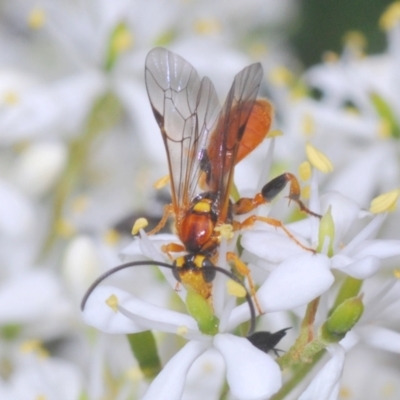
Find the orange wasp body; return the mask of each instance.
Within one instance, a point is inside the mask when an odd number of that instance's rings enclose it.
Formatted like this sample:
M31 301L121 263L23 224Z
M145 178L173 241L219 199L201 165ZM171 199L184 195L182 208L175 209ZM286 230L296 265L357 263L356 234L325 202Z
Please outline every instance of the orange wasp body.
M292 237L279 221L267 218L253 216L240 223L234 220L234 216L250 212L259 205L269 201L290 182L291 186L289 198L299 203L301 209L313 215L299 200L300 190L296 179L290 174L284 174L267 184L254 198L243 198L233 205L230 196L235 165L257 147L268 133L272 119L272 107L267 100L256 100L263 73L261 63L251 64L236 75L224 105L220 107L213 84L207 77L201 79L194 68L183 58L163 48L154 48L146 58L145 78L147 90L155 118L161 131L167 153L171 185L172 205L167 206L165 214L157 227L149 233L156 233L166 222L168 215L173 214L175 219L175 230L183 245L172 243L162 248L167 254L182 252L188 253L174 260L174 275L178 282L188 285L205 298L211 299L211 283L215 276L212 268L206 268L214 265L221 239L219 229L223 224L231 224L234 230L249 227L259 220L281 227ZM229 258L242 266L241 273L248 275L247 267L233 256Z

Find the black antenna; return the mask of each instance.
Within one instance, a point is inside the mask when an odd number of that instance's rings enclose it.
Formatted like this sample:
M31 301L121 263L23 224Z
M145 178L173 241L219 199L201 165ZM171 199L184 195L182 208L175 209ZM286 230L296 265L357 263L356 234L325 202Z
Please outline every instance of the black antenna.
M143 266L149 265L152 266L157 266L167 268L173 270L177 268L172 265L167 263L147 260L138 261L122 264L111 269L100 276L95 280L87 290L81 302L81 310L83 311L87 302L87 301L91 294L98 285L108 277L119 271L132 267ZM242 286L246 290L246 295L245 297L250 309L250 325L249 330L247 336L253 335L255 329L256 315L254 305L252 301L251 297L245 285L241 282L239 278L232 273L220 267L216 266L206 266L201 269L205 270L209 269L213 271L218 271Z

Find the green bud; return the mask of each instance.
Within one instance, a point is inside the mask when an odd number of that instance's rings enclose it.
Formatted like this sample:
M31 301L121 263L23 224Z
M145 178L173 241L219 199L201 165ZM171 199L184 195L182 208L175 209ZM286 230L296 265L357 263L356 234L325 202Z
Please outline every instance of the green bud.
M322 326L320 330L320 339L328 343L334 343L338 342L345 337L346 333L353 328L363 314L364 308L362 301L362 296L361 296L348 299L341 303Z
M215 316L212 308L210 304L200 294L189 288L188 289L186 300L186 306L189 313L197 322L200 331L205 334L210 335L216 335L218 332L219 320Z
M318 243L317 252L321 252L325 241L325 238L328 237L329 243L327 255L330 257L332 257L334 253L333 247L333 243L335 235L335 229L334 222L332 216L331 209L330 205L327 211L321 219L319 229Z
M8 340L13 340L17 338L21 332L22 330L22 325L16 324L7 324L0 327L0 335L3 339Z
M177 31L173 29L171 29L164 32L156 39L154 44L157 46L167 46L171 44L171 42L173 42L177 36Z
M371 93L370 96L371 101L377 112L383 121L387 123L390 129L390 133L393 138L400 139L400 127L394 112L387 101L382 97L376 93Z
M112 33L109 40L106 58L105 67L106 70L109 71L113 68L118 57L121 53L129 50L133 45L133 37L130 32L126 24L121 22L122 23L117 24Z

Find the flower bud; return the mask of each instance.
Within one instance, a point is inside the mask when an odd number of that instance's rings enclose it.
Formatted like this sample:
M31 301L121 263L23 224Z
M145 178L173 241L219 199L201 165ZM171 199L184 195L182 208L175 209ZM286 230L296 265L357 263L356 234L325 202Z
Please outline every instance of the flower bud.
M334 222L331 211L331 207L330 205L327 211L321 219L319 228L318 237L318 243L317 252L320 252L324 250L324 244L326 239L328 240L327 245L328 243L328 247L326 250L326 254L330 257L332 257L334 252L333 248L333 244L335 236L335 227Z
M349 298L340 304L322 326L320 330L320 339L327 343L334 343L338 342L345 337L346 333L352 329L363 314L364 308L362 301L362 295L357 297Z

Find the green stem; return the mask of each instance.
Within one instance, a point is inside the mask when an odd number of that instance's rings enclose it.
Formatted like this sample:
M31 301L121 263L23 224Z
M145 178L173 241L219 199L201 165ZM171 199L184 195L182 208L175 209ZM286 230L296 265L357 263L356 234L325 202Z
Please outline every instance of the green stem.
M106 93L96 101L86 123L84 130L78 138L70 142L69 147L69 154L66 168L57 185L54 191L54 197L50 228L41 253L42 258L48 253L54 244L58 237L59 226L62 221L66 202L80 181L93 141L98 135L114 126L120 118L122 109L118 99L111 93Z
M134 356L138 362L141 370L144 375L147 379L153 379L161 370L161 363L158 354L156 342L153 333L150 331L139 332L141 333L129 334L127 336L130 347Z
M300 333L296 341L289 351L277 360L278 363L282 369L290 367L295 364L301 362L302 358L302 354L305 348L314 338L314 327L315 317L319 304L320 298L318 297L309 303L307 306L306 312L301 324Z
M280 391L273 396L270 400L281 400L285 398L297 385L303 381L303 380L315 366L325 353L325 350L321 350L313 358L311 363L307 364L302 364L295 368L294 372L291 378L281 387Z

